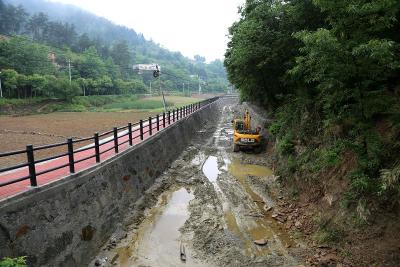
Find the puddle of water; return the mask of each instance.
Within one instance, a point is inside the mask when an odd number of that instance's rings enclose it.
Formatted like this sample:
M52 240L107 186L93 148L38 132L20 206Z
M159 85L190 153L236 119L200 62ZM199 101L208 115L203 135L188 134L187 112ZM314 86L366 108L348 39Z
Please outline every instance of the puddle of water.
M237 178L238 182L242 185L246 192L251 198L257 206L257 210L249 210L249 213L263 214L263 216L254 220L255 224L247 229L247 233L250 235L253 240L265 238L271 241L272 239L281 241L283 246L293 245L294 243L290 238L287 232L269 215L265 214L264 207L265 203L263 198L252 190L249 184L246 179L248 175L259 177L264 177L269 176L273 174L272 170L266 167L257 165L241 164L239 161L235 160L229 165L228 170L233 176ZM264 253L269 251L265 250ZM234 228L232 231L235 232Z
M262 177L269 176L273 174L272 170L264 166L256 165L245 164L241 164L238 160L234 160L236 161L231 162L229 166L229 172L236 177L240 179L244 179L249 175L255 176L258 177Z
M193 194L189 193L186 189L182 188L174 192L168 194L164 194L160 196L159 204L150 211L147 217L139 227L137 237L132 239L132 243L125 247L117 248L119 266L183 266L187 264L191 266L203 266L195 262L188 247L179 230L190 216L187 209L190 200L194 198ZM184 244L187 259L185 263L180 260L180 243Z
M210 182L215 183L217 179L220 172L218 168L218 161L217 157L213 156L209 156L204 164L202 168L202 170L205 176L207 177Z

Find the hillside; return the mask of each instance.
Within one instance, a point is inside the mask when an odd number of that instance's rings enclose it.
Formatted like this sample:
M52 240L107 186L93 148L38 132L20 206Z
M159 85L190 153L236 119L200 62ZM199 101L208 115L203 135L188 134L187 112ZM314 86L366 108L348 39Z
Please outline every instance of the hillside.
M398 232L400 205L400 78L400 49L399 36L400 2L392 0L384 1L313 0L293 1L257 1L247 0L241 11L241 20L230 27L231 40L226 53L225 63L230 81L240 90L242 98L264 107L268 110L272 123L268 124L272 144L270 152L274 157L273 163L288 198L295 205L299 205L304 216L296 224L311 241L321 245L334 244L344 257L355 266L399 266L399 253L391 249L399 246Z
M105 19L96 16L73 6L38 0L21 1L17 0L1 1L0 2L0 34L10 37L0 43L0 60L3 72L2 77L4 85L5 97L25 97L30 96L59 97L60 93L53 89L51 94L45 93L49 89L42 89L50 82L53 88L62 86L64 89L69 78L69 64L71 64L72 87L61 95L73 94L72 95L144 93L150 91L150 83L156 88L162 88L168 91L197 91L200 76L203 91L216 92L226 90L228 84L224 67L222 61L216 60L208 64L200 56L193 60L186 58L178 52L172 52L165 49L151 41L145 40L142 34L138 34L132 29L117 25ZM161 79L154 79L151 73L136 74L132 69L132 65L140 63L158 63L163 70ZM56 81L49 76L55 76L57 83L63 85L54 85ZM30 80L41 80L40 85ZM32 78L35 74L43 77Z

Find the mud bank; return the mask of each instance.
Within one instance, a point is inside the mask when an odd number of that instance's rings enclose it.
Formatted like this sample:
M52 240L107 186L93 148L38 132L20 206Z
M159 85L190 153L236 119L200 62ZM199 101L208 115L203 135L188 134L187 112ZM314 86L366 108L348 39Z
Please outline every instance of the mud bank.
M27 256L29 266L84 266L97 254L99 249L114 233L124 231L126 226L132 224L133 214L141 208L140 203L137 202L152 185L159 184L161 193L167 185L162 183L162 179L156 181L189 144L193 137L202 136L201 132L215 124L218 119L220 113L219 109L224 100L220 100L181 120L150 138L113 158L103 162L89 169L66 178L30 191L0 202L0 258L8 256ZM151 202L146 196L142 201Z
M115 235L92 262L90 266L182 266L264 266L298 266L302 264L301 255L306 248L289 234L285 228L278 210L273 185L276 181L272 171L267 168L268 156L265 152L260 154L244 153L232 153L231 133L231 121L234 116L240 116L244 107L237 104L237 101L225 102L219 122L213 127L204 130L162 176L158 180L151 190L147 191L141 202L137 204L137 212L132 216L127 230ZM171 210L175 211L179 210L176 225L168 227L167 219L171 214ZM183 204L173 198L177 191L191 196L186 198ZM180 244L184 245L187 255L186 264L180 260L181 249ZM262 245L255 245L254 240L263 240ZM186 221L182 224L183 217L182 213Z

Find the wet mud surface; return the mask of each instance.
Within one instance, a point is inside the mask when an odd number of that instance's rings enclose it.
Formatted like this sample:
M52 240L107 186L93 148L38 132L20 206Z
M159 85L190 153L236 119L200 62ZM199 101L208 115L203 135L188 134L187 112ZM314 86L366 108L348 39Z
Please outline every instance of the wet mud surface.
M93 260L90 266L302 266L301 255L305 248L294 240L283 226L284 222L275 208L277 199L274 190L275 177L268 167L268 154L264 152L257 154L250 152L233 153L231 120L242 113L242 107L233 101L225 103L221 111L221 117L217 125L209 125L199 132L198 136L186 150L158 180L155 184L135 206L135 211L122 223L120 228L102 249L98 256ZM182 261L182 252L186 260ZM259 244L255 244L256 239Z

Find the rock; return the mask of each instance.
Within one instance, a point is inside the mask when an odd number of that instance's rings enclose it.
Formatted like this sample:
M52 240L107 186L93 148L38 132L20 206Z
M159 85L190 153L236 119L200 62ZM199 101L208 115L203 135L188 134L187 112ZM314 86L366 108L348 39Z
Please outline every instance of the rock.
M268 212L274 208L272 206L268 207L267 205L264 205L264 210Z
M295 227L300 228L302 225L300 221L296 221L295 223Z
M96 266L101 266L101 264L100 260L97 259L94 264Z
M258 239L260 240L256 240L252 241L255 242L253 243L260 246L264 246L265 245L268 243L268 240L264 239Z

